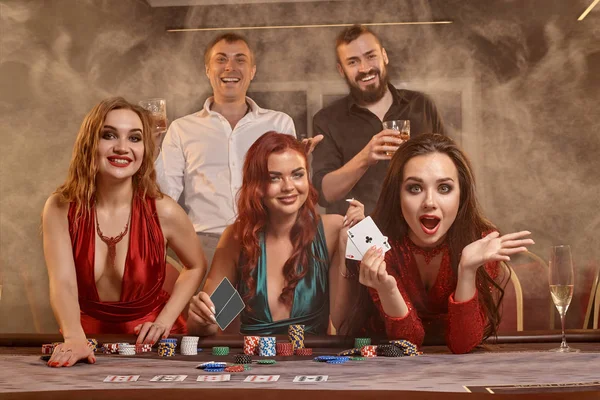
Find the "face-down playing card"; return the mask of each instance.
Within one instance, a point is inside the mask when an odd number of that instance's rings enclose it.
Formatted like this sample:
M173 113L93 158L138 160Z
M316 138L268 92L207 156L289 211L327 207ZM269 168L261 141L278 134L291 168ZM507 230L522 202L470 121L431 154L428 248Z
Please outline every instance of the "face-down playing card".
M244 309L245 305L241 297L237 291L233 286L227 277L225 277L218 286L210 297L215 307L215 317L218 325L223 331L235 319L240 312Z

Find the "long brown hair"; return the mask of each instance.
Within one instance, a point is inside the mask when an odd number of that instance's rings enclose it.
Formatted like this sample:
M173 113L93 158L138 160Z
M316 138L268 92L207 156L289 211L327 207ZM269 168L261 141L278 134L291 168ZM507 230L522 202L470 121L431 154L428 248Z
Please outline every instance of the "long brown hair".
M475 180L470 162L466 156L458 147L452 139L440 134L421 134L404 143L396 152L392 159L377 203L372 218L384 235L388 236L390 240L402 240L408 233L410 228L402 216L400 200L405 165L413 157L435 153L447 154L457 168L460 192L460 199L458 212L455 220L447 234L447 241L450 251L451 266L456 275L462 250L469 244L482 238L483 234L496 230L495 226L484 217L476 197ZM496 333L500 320L499 306L504 295L504 288L491 277L484 268L479 268L477 272L477 285L479 298L487 318L487 323L484 334L485 338ZM371 312L375 309L366 304L367 290L363 287L366 294L362 294L361 305ZM508 282L505 277L502 282ZM359 323L350 323L354 326Z
M256 292L256 281L254 272L260 255L260 236L265 230L268 219L268 211L263 202L263 198L269 183L268 158L271 154L291 150L296 151L305 160L307 177L309 176L308 164L304 146L292 136L271 131L261 136L250 148L246 155L243 170L243 182L237 202L238 208L238 215L234 225L234 235L241 242L242 280L248 289L244 297L246 304L253 298ZM315 208L318 197L317 191L309 181L309 192L306 200L299 210L296 221L290 232L290 237L293 247L292 254L285 263L283 269L286 285L278 299L288 306L293 302L294 290L298 283L306 274L310 265L309 260L314 256L311 245L316 234L319 218Z
M76 202L76 216L80 217L84 213L91 212L90 204L96 190L96 175L98 170L97 153L98 144L106 116L111 110L126 109L135 112L142 122L142 141L144 145L144 153L141 165L132 180L135 193L143 197L160 198L162 197L156 182L156 173L154 169L154 156L156 149L155 143L151 132L151 118L148 112L139 106L130 103L121 97L113 97L102 101L94 107L85 117L77 135L66 181L54 192L60 196L60 200L65 203Z

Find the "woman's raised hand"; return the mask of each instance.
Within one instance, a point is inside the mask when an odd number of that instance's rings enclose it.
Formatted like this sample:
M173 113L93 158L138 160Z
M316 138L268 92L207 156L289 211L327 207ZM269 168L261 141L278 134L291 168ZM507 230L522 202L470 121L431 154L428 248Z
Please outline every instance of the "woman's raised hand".
M191 298L189 305L189 309L188 318L197 323L204 326L209 325L216 325L215 308L208 294L204 292L200 292Z
M463 249L459 265L462 269L475 271L481 266L489 262L510 261L510 256L527 250L526 246L534 244L533 240L527 237L532 233L528 231L522 231L511 233L500 236L498 232L493 232L482 238L468 245Z

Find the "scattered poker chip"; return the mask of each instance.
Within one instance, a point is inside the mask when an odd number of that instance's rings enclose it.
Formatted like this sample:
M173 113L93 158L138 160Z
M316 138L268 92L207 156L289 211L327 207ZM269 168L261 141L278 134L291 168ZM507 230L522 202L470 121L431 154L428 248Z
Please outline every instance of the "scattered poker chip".
M354 348L342 351L343 352L338 353L339 356L345 356L360 355L361 351L361 349L357 347L355 348Z
M215 369L216 368L224 368L228 365L226 363L222 362L211 362L207 363L204 363L199 365L198 368L204 369L209 368Z
M265 359L263 360L257 360L256 363L258 364L267 365L271 365L276 364L276 361L271 359Z
M247 365L243 365L245 370L246 371L251 370L251 366L246 364Z
M227 372L244 372L245 370L244 366L242 365L236 365L234 366L230 366L225 368L224 371Z
M356 356L354 357L350 357L350 360L353 361L364 361L367 359L364 357Z
M383 355L383 352L391 350L396 346L392 344L381 344L383 345L378 345L376 349L376 353L378 356Z
M225 370L225 368L205 368L204 371L207 372L224 372Z
M299 356L312 356L313 354L312 348L298 348L297 350L296 348L295 354Z
M339 359L332 359L334 360L329 360L325 362L328 364L343 364L347 362L349 360Z
M322 356L318 356L313 359L314 361L319 362L325 362L337 359L339 357L335 356L324 355Z

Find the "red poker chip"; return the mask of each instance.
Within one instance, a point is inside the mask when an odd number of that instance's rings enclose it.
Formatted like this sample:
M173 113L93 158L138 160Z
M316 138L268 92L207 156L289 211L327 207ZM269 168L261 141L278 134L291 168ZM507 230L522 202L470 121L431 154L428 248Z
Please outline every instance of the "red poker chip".
M237 365L235 366L230 366L225 368L224 371L227 372L244 372L245 370L244 366L242 365Z
M311 356L313 353L312 348L299 348L297 349L296 350L296 355L303 356Z

